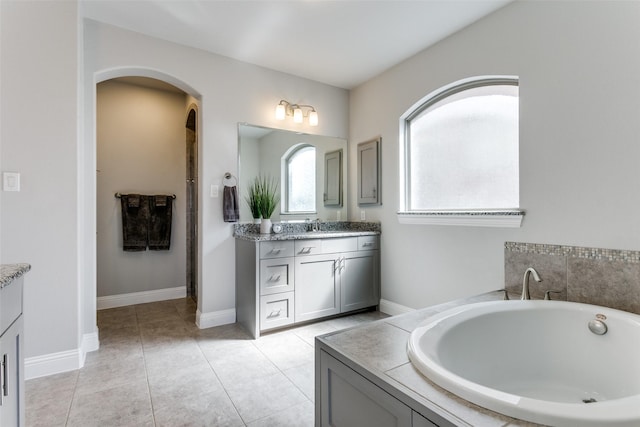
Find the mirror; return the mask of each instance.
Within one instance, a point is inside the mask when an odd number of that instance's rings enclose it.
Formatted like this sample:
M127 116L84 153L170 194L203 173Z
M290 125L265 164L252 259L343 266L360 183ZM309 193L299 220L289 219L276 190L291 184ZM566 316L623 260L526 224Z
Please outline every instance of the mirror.
M347 171L347 141L343 139L268 128L241 123L238 127L238 189L240 201L240 222L252 222L253 218L245 199L249 185L257 175L274 177L279 184L280 202L271 219L275 222L284 221L293 221L318 218L324 221L339 221L348 220L346 183Z

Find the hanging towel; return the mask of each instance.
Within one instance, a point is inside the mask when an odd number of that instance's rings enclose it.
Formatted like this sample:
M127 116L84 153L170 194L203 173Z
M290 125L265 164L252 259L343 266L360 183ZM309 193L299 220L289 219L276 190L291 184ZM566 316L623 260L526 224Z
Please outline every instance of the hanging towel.
M148 235L149 211L149 205L146 196L135 194L121 195L122 226L123 234L123 251L145 251L147 247Z
M149 250L170 250L172 215L172 196L159 195L149 196L149 206L150 216L148 238L148 244Z
M237 189L236 186L224 186L223 193L223 216L225 222L239 222L239 209Z

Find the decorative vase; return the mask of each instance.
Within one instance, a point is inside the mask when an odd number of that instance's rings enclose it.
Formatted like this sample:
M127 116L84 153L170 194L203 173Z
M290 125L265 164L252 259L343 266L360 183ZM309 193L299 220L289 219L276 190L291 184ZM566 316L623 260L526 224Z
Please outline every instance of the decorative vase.
M272 223L270 218L263 218L260 224L260 233L263 234L270 234L271 232Z
M253 218L253 223L256 224L261 224L261 218Z

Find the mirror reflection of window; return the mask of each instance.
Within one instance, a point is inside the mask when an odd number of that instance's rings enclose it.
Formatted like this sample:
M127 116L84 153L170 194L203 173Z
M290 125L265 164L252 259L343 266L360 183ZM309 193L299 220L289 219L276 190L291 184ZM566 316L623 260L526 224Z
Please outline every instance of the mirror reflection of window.
M284 163L286 170L284 175L286 178L286 200L285 211L288 213L316 212L316 148L310 145L302 144L290 151Z

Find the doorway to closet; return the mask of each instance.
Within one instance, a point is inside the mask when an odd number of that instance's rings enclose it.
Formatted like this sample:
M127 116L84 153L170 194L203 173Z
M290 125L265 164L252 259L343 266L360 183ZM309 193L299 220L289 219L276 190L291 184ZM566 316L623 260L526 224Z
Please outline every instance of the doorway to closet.
M197 100L177 87L160 80L144 77L119 77L98 83L96 93L96 154L97 162L96 189L97 309L108 308L183 297L187 295L197 299L197 234L198 208L197 204L198 152ZM153 197L159 195L175 195L171 208L171 234L170 245L160 250L125 251L123 247L122 201L115 197L116 193L145 195Z

